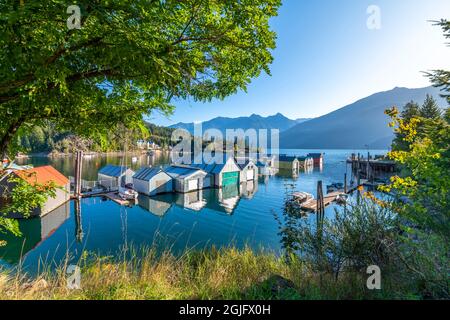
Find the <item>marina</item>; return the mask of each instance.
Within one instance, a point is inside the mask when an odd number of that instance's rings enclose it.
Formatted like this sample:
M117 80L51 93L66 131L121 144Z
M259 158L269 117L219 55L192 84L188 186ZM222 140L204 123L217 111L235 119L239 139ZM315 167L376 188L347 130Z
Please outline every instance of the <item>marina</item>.
M15 265L22 254L22 264L31 271L36 270L39 261L55 264L65 258L68 250L73 260L78 259L83 250L103 254L108 254L122 249L126 246L154 246L160 250L170 249L174 254L181 252L187 247L200 248L213 246L220 248L233 244L241 248L248 246L256 250L262 249L280 253L283 247L276 217L281 216L286 199L287 189L294 188L292 192L306 192L317 198L317 182L323 181L323 187L342 180L348 169L346 162L348 151L342 150L324 150L324 165L310 170L300 171L298 175L287 172L267 176L261 175L255 180L219 188L208 188L184 194L171 192L149 197L143 194L139 195L137 201L126 202L118 197L117 191L107 192L93 189L89 192L84 192L80 201L76 198L56 210L40 218L19 221L24 234L21 238L12 237L7 239L11 245L6 248L0 248L0 264ZM95 181L99 170L109 163L120 165L123 161L120 157L110 158L95 157L90 159L83 159L83 168L82 177L84 181ZM48 159L44 164L41 158L23 159L21 165L51 165L66 176L74 173L75 158L57 159ZM138 172L139 168L149 166L158 167L163 166L169 162L167 155L162 154L149 158L146 154L139 158L137 163L130 166L133 171ZM325 215L332 216L339 204L326 194L323 199L326 204ZM36 223L55 227L44 235L37 234ZM315 221L315 201L310 203L308 219ZM282 152L294 155L307 154L309 150L282 150Z

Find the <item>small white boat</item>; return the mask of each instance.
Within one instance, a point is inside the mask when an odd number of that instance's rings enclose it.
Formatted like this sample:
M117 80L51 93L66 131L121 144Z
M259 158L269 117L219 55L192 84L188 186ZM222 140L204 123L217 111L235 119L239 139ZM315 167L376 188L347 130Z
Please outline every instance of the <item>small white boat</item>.
M131 189L124 188L120 188L119 191L119 195L122 199L127 200L135 200L137 199L139 194L135 190Z
M132 159L131 159L133 163L139 162L138 161L138 157L132 157Z
M304 192L297 192L293 194L294 201L295 200L300 203L304 203L306 202L314 199L314 197L312 194Z
M349 196L350 195L346 194L342 193L344 194L338 194L340 195L336 196L336 202L341 205L343 205L347 203Z

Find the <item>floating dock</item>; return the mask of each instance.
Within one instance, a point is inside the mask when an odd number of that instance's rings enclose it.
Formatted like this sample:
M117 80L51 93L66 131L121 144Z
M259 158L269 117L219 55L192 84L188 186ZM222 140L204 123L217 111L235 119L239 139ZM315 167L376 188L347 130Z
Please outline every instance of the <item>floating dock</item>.
M366 180L361 180L361 184L359 185L354 185L347 188L347 193L343 190L338 190L327 194L323 196L323 203L324 207L326 207L335 202L338 196L344 194L348 194L346 195L353 193L359 186L363 186L365 184ZM309 211L317 212L318 199L311 199L299 204L302 210ZM295 193L294 195L294 200L295 198Z
M122 206L130 206L131 204L131 202L129 200L125 200L121 198L117 192L109 192L111 193L106 193L104 196L118 204Z

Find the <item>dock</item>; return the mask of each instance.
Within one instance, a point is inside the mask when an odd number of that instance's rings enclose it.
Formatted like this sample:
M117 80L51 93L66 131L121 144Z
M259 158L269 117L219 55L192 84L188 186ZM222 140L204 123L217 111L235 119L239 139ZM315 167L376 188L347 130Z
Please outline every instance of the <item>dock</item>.
M106 193L104 196L109 199L113 201L121 206L130 206L131 204L132 203L128 200L125 200L121 198L117 192L109 192L111 193Z
M363 186L366 182L366 180L361 180L361 181L360 185L357 185L349 186L346 193L344 190L338 190L327 194L323 196L323 206L326 207L336 202L336 198L340 195L345 194L351 194L361 186ZM318 203L318 199L310 199L305 202L300 204L301 209L307 211L317 212L318 208L317 209ZM295 199L295 194L294 197Z

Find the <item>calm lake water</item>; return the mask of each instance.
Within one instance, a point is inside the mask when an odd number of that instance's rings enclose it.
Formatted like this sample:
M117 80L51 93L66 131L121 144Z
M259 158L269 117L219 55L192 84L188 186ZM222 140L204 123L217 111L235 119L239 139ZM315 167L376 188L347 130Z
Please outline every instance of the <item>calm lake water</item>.
M242 247L247 245L257 250L263 249L281 253L283 249L276 216L282 218L283 206L287 185L293 185L296 190L309 192L316 195L317 180L322 180L325 185L335 182L343 182L344 176L348 169L345 160L352 153L366 153L366 150L325 150L324 168L301 174L297 179L287 175L261 178L255 183L229 189L219 190L212 189L188 195L172 194L150 198L143 196L139 197L138 205L131 208L122 207L109 200L98 198L83 199L80 203L73 201L42 218L19 221L23 234L21 238L8 237L8 246L0 249L0 265L15 266L21 261L24 268L31 272L36 271L39 264L56 265L69 253L75 263L83 250L105 255L113 255L125 246L156 246L161 249L168 249L177 254L188 248L220 247L232 245ZM96 180L97 171L107 163L118 164L122 162L121 156L97 157L84 160L83 178L87 180ZM43 158L33 158L23 161L34 165L51 164L67 176L73 175L74 158L55 159ZM131 157L125 161L135 169L145 165L159 165L168 163L168 155L161 153L151 157L143 156L133 163ZM281 150L281 154L304 155L315 150ZM334 215L334 205L326 208L326 216ZM383 154L387 151L376 151L375 154Z

